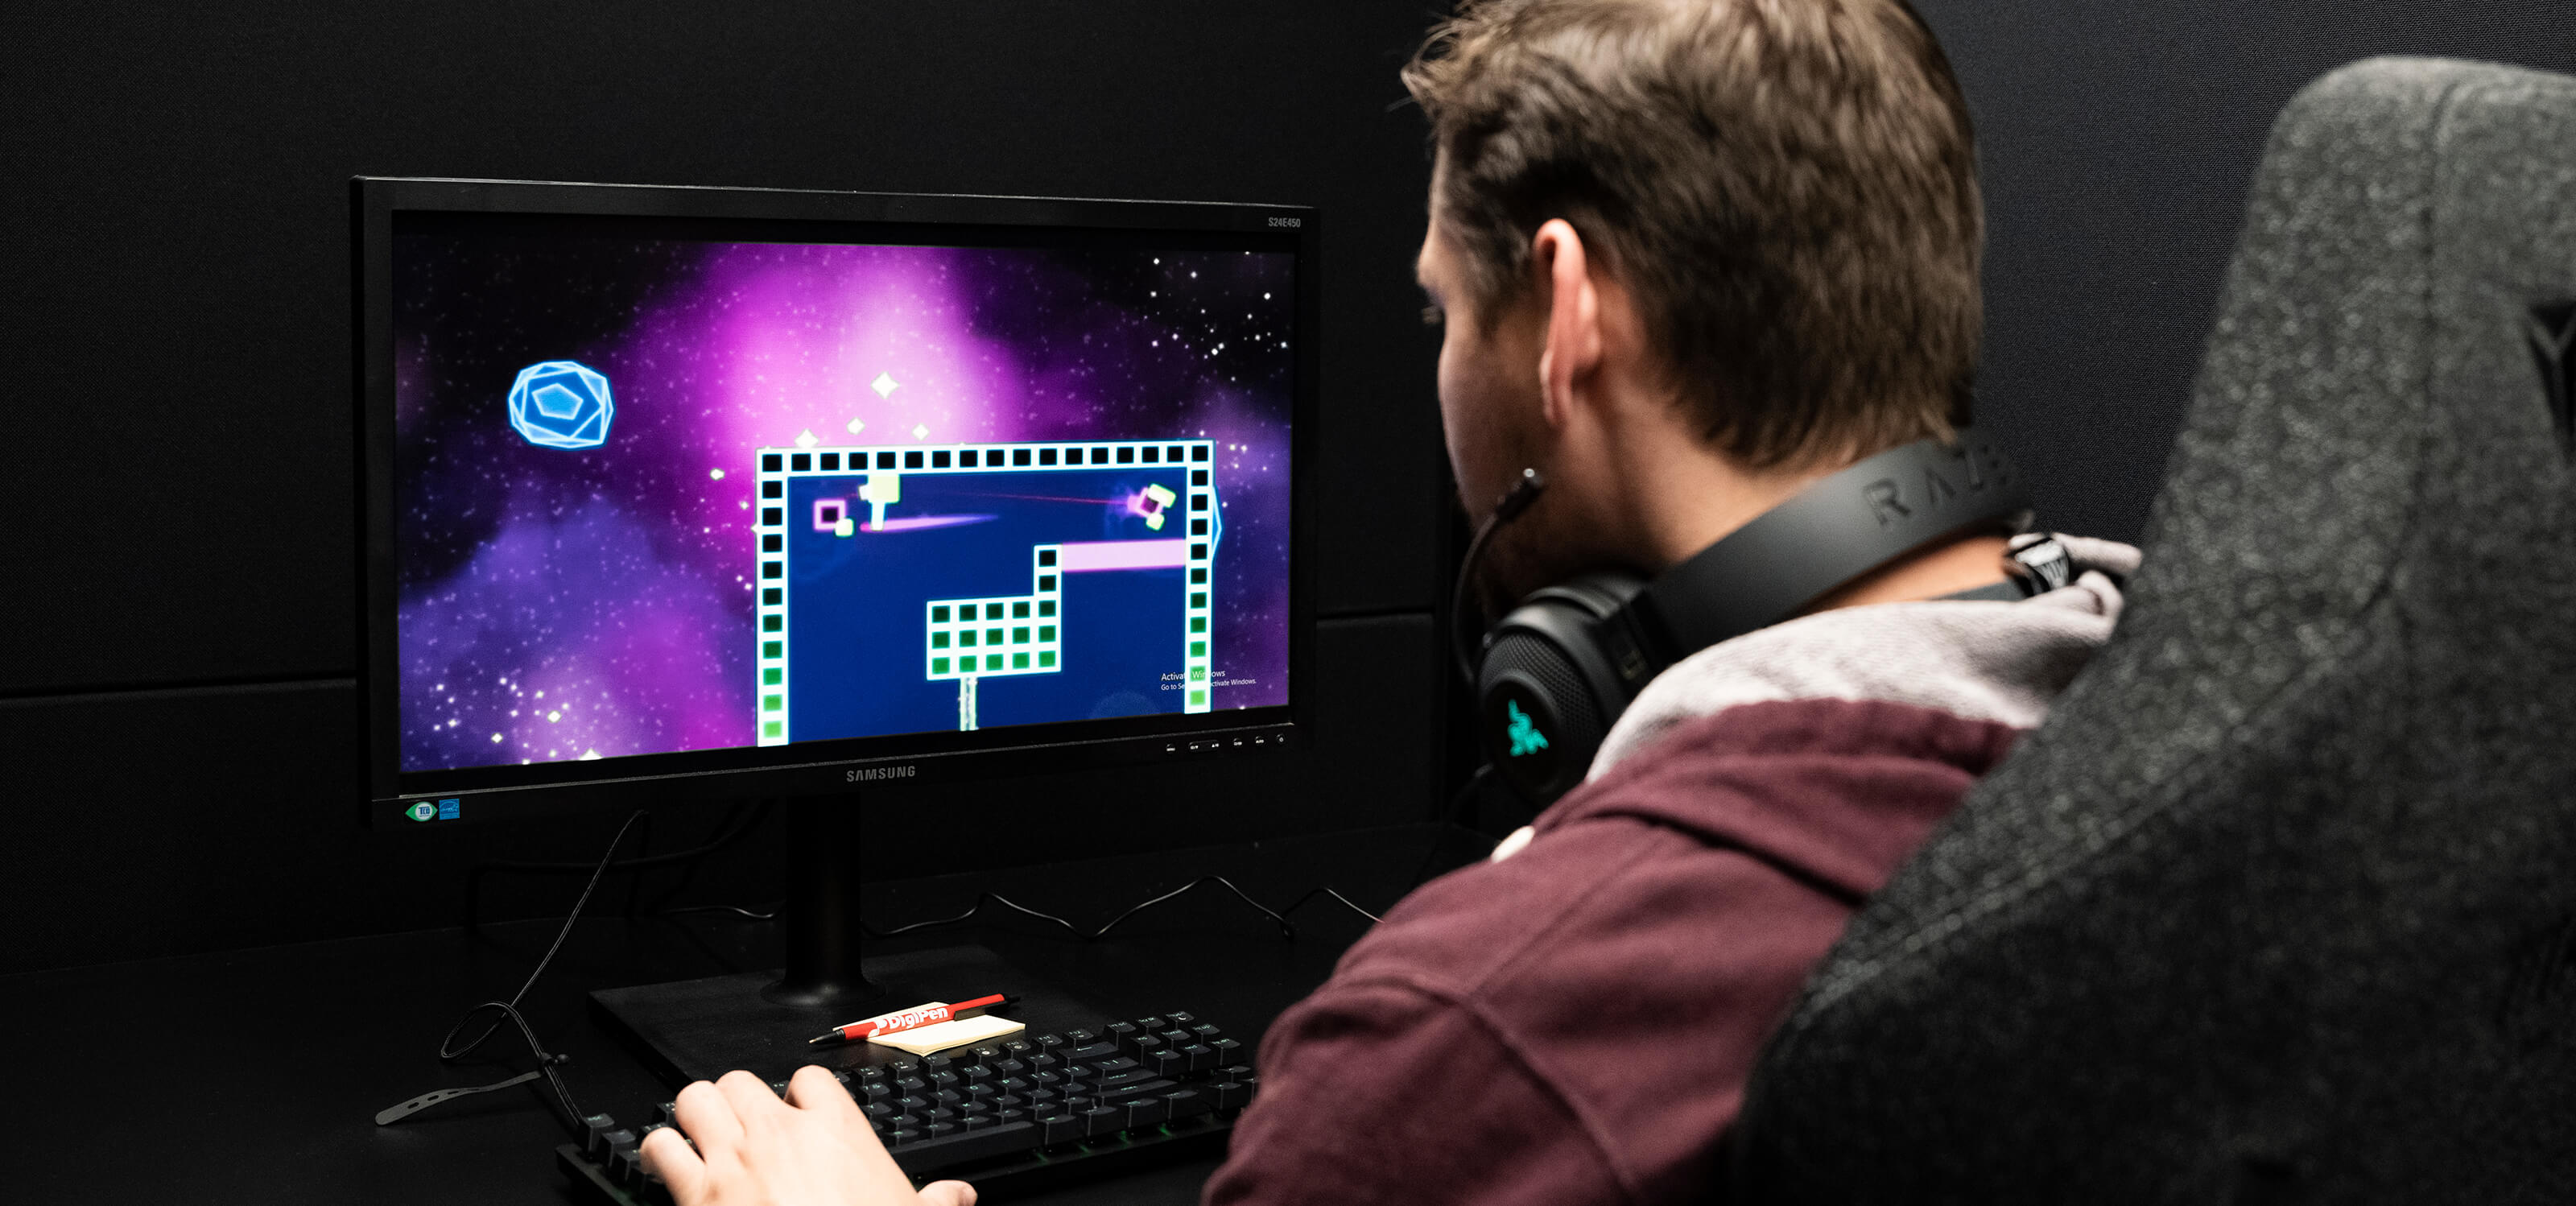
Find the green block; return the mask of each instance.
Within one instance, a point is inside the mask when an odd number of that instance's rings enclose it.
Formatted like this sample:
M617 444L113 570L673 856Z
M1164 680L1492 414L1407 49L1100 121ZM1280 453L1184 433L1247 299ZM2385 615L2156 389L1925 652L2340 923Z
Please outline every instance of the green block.
M1012 655L1012 669L1028 669L1030 664L1030 655L1025 652L1017 652Z
M1002 668L1003 662L1003 656L999 654L993 654L985 656L985 669L990 670L998 670Z
M949 673L951 665L951 659L944 657L932 659L930 663L932 675L945 675Z
M1039 616L1044 617L1053 617L1056 613L1056 602L1052 600L1042 600L1039 604Z
M768 695L763 697L763 710L771 712L782 710L783 706L783 697L779 695Z
M958 633L958 644L962 647L974 647L977 643L977 633L972 630L963 630Z
M1039 640L1043 642L1054 642L1057 638L1057 631L1054 625L1046 625L1039 628Z
M959 606L959 617L963 620L972 620L977 618L977 605L969 604Z
M931 620L935 623L947 623L950 619L950 608L945 605L938 605L931 608Z
M1194 658L1207 656L1207 641L1192 641L1189 647L1189 655Z
M1190 705L1195 706L1202 706L1206 704L1207 700L1206 692L1202 690L1195 690L1190 693Z
M1042 650L1039 655L1039 666L1044 667L1053 667L1056 663L1057 653L1052 650Z
M1030 629L1024 626L1012 628L1011 642L1016 645L1029 643L1030 638Z
M777 659L783 657L783 642L777 641L763 642L761 656L765 659Z
M1002 628L997 627L986 630L986 645L996 645L1004 643L1004 632Z
M763 670L763 684L769 686L776 686L781 684L783 680L783 667L768 667Z
M1195 592L1190 595L1189 606L1194 609L1207 607L1207 592Z
M782 735L782 723L775 721L769 721L764 724L763 729L764 736L774 738Z
M1193 666L1190 671L1190 681L1203 683L1206 679L1206 668L1202 666Z
M931 633L930 644L932 648L944 649L950 647L950 634L944 630Z
M1191 617L1190 631L1195 634L1204 634L1207 630L1207 618L1203 616Z
M762 623L762 630L766 632L778 632L783 630L783 617L775 614L763 616Z
M1030 604L1024 601L1013 603L1012 618L1028 618L1030 614Z

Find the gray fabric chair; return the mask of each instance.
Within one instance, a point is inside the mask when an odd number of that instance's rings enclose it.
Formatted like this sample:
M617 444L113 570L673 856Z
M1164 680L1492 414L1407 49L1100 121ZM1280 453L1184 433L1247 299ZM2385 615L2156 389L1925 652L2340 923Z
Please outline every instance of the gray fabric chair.
M2576 1201L2576 448L2567 412L2576 306L2576 79L2486 65L2378 59L2338 71L2302 92L2275 127L2198 386L2118 632L2050 718L1859 915L1765 1054L1728 1150L1740 1195L1751 1201Z

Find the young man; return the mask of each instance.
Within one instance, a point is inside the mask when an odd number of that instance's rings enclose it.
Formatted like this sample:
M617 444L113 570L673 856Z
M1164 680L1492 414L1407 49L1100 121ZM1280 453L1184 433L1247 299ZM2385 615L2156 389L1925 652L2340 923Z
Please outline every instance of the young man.
M1213 1205L1390 1201L1576 1204L1704 1199L1720 1175L1720 1144L1761 1044L1848 919L2108 637L2134 549L2064 537L2081 578L2021 603L1950 600L2003 578L2005 539L1994 533L1927 550L1838 589L1800 618L1701 650L1650 683L1605 740L1588 780L1480 865L1441 878L1401 902L1260 1044L1261 1089L1206 1196ZM1431 220L1417 269L1445 331L1438 388L1452 466L1475 519L1525 467L1545 473L1549 490L1496 540L1480 586L1490 610L1537 587L1598 567L1654 574L1697 553L1818 479L1885 448L1949 435L1965 417L1980 335L1981 214L1969 121L1944 55L1902 0L1487 0L1463 4L1405 74L1435 133ZM647 1151L682 1201L906 1201L901 1179L829 1079L809 1071L783 1105L745 1074L683 1092L679 1119L707 1157L660 1133ZM790 1182L873 1187L856 1197L761 1195Z
M1721 1145L1760 1047L1855 909L2002 756L2109 634L2134 549L2065 537L2081 580L2024 602L1942 601L2001 580L2006 539L1993 533L1934 548L1838 589L1797 619L1702 650L1651 682L1606 738L1588 779L1483 864L1437 880L1401 902L1260 1044L1261 1089L1206 1197L1213 1206L1396 1201L1575 1204L1702 1201L1719 1186ZM1464 7L1405 74L1435 133L1431 220L1417 268L1445 330L1438 394L1463 501L1478 519L1525 466L1544 473L1548 490L1496 538L1484 588L1489 609L1588 569L1659 573L1709 546L1820 478L1886 448L1949 434L1964 417L1980 339L1981 212L1966 108L1941 50L1902 0L1493 0Z

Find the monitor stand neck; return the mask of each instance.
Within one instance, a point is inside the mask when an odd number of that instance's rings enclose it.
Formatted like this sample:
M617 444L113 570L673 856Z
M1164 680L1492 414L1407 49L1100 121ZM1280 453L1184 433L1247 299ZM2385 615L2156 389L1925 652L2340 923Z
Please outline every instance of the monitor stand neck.
M760 995L773 1003L801 1008L854 1007L879 1002L886 994L862 974L857 851L860 830L858 801L844 797L829 800L799 799L787 803L785 817L787 895L782 919L786 963L781 979L765 988Z

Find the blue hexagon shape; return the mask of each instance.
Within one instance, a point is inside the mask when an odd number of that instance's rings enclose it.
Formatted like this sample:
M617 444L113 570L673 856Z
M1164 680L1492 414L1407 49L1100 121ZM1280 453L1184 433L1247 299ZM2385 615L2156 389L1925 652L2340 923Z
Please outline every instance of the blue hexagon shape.
M605 443L615 411L607 377L576 362L559 360L536 363L520 370L508 395L509 422L528 442L543 447L567 450L595 449Z

